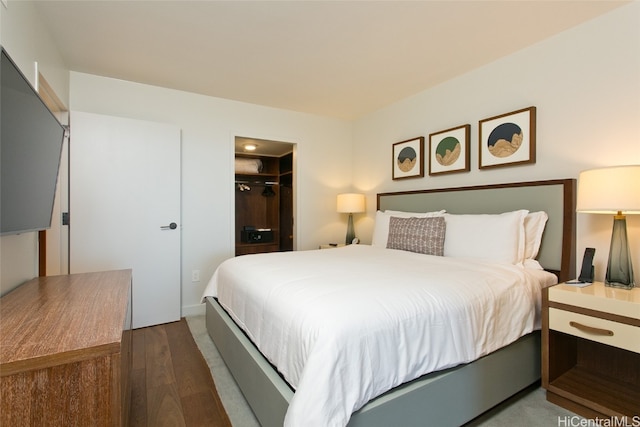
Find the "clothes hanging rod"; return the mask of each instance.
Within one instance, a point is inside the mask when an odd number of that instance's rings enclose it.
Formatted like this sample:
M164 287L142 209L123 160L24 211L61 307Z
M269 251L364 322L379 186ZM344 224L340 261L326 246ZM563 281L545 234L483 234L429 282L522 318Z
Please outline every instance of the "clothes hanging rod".
M278 182L266 181L256 181L240 180L236 180L235 182L236 186L238 184L243 184L262 185L279 185L279 183Z

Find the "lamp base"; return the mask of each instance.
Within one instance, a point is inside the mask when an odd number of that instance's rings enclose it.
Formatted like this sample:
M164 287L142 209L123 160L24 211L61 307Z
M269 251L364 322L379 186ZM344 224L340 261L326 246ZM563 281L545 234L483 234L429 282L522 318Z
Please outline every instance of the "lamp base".
M630 290L634 288L636 286L633 284L627 285L622 283L614 282L609 282L605 280L605 284L604 282L605 287L608 287L622 289Z
M629 246L627 236L626 219L624 215L619 214L614 217L614 221L610 248L605 279L605 286L626 289L631 289L635 286L634 281L633 270Z
M353 221L353 217L352 213L349 213L348 220L348 224L346 237L345 242L346 245L350 245L353 241L355 237L355 233Z

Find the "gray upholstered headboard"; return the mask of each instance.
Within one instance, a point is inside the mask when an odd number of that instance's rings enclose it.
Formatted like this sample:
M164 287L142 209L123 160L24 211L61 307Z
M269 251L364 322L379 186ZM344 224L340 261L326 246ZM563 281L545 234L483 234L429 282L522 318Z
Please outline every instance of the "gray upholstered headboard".
M561 179L555 180L437 189L386 193L377 194L377 209L382 210L390 209L417 212L424 212L444 209L448 212L460 214L469 213L500 213L520 209L527 209L532 212L543 210L549 215L540 250L538 260L544 268L557 274L560 281L568 280L575 276L575 213L576 179Z

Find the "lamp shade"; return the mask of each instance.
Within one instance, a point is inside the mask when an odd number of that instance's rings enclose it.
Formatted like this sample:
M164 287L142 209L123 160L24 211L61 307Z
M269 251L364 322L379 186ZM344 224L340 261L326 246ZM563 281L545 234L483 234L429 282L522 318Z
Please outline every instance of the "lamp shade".
M619 212L623 214L640 214L640 165L631 165L627 166L619 166L594 169L584 171L579 174L576 209L578 212L615 214Z
M344 213L358 213L365 212L365 198L364 194L352 193L345 193L337 195L337 212Z

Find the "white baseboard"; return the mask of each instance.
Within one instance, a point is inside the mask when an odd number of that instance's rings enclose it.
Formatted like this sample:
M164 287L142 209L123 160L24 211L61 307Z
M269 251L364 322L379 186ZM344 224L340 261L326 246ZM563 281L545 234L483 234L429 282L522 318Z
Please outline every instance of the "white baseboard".
M203 304L199 304L187 306L183 306L182 309L182 317L198 316L203 315L201 316L205 316L206 306L203 302Z

